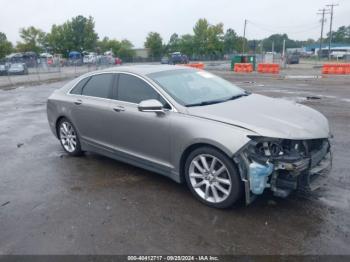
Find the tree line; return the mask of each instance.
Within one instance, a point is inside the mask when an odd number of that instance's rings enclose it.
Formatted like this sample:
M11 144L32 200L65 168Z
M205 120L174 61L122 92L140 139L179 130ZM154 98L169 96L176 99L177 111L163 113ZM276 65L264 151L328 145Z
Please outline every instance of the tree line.
M113 51L114 54L117 54L121 57L129 57L133 55L133 46L131 42L125 39L120 41L115 39L111 39L104 37L101 41L95 29L95 23L92 17L86 17L79 15L59 25L53 24L49 33L32 26L25 28L21 28L19 32L21 40L14 46L7 39L5 34L0 32L0 58L12 52L34 52L39 53L44 52L57 53L67 57L70 51L76 51L81 52L85 51L92 52L103 53L107 51Z
M149 49L150 56L157 58L170 53L179 51L187 55L191 58L219 58L226 54L239 53L243 51L243 45L246 52L256 52L271 51L273 42L275 52L281 52L284 39L286 42L286 48L295 48L310 44L316 43L318 40L309 39L305 41L301 41L290 39L287 34L274 34L264 39L249 40L238 35L231 27L225 31L223 23L211 24L205 19L199 19L194 26L192 34L185 34L180 36L176 33L172 34L168 42L164 42L160 34L156 32L151 32L147 35L144 46ZM101 53L111 51L116 55L123 59L132 57L136 54L133 49L133 44L127 39L119 40L106 37L100 39L95 29L95 23L92 17L86 17L79 15L59 25L54 24L49 32L45 32L38 28L32 26L20 29L20 35L21 41L17 42L15 46L9 41L4 33L0 32L0 59L13 52L25 52L32 51L37 53L46 52L63 54L63 56L67 56L70 51L87 51ZM350 26L342 26L333 32L333 42L346 43L350 43ZM329 39L329 33L325 41Z

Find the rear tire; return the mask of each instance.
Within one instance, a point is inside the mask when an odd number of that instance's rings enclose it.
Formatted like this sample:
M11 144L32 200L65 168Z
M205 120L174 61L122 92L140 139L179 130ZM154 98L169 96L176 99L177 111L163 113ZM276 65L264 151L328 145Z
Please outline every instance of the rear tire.
M68 119L64 118L62 118L59 122L57 126L57 131L58 137L63 148L69 155L74 156L78 156L82 155L83 151L81 150L81 146L77 131L76 130L74 126Z
M214 148L206 146L198 148L191 152L188 157L185 164L185 176L187 185L194 196L201 202L211 207L220 208L227 208L233 205L241 198L243 190L242 189L242 183L238 172L232 160L220 151Z

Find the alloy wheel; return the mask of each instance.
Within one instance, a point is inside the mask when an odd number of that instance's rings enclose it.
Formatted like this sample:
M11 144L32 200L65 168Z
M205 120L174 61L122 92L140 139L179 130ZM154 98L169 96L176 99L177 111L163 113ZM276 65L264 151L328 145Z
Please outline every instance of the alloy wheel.
M190 182L194 190L202 199L211 203L219 203L225 201L229 196L232 188L232 184L230 175L228 169L223 162L216 157L212 155L206 154L200 154L193 159L190 164L189 169L189 174Z
M65 150L71 153L75 151L77 146L77 137L74 129L72 125L68 122L65 121L61 123L59 130L59 134L60 140Z

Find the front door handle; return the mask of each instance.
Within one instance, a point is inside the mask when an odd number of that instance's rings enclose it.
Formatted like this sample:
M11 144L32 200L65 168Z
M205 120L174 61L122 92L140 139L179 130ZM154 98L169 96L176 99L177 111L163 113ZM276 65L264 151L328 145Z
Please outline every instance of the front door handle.
M121 106L117 106L112 109L117 112L121 112L125 111L125 108Z
M75 101L74 104L79 105L83 104L82 103L82 101L83 100L79 99Z

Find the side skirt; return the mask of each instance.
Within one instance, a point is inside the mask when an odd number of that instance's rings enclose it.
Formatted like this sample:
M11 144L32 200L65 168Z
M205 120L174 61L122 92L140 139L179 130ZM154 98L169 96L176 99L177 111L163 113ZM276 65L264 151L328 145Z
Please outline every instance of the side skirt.
M96 153L125 163L157 173L167 177L178 183L181 183L180 175L174 171L171 167L158 164L126 153L99 145L85 140L86 139L81 139L81 145L83 151L88 151Z

